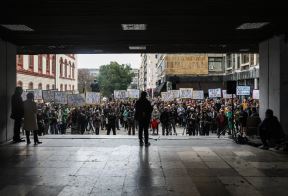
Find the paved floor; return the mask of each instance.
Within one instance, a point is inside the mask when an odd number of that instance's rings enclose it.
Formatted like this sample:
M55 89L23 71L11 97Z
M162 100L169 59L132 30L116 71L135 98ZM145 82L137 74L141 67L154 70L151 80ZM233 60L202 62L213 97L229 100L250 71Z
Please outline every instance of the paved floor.
M43 196L49 195L70 196L90 195L105 196L136 196L141 195L146 196L155 195L172 196L217 195L221 196L230 195L242 196L275 195L288 195L288 155L278 153L271 151L265 151L245 145L237 145L227 138L219 139L213 136L178 140L163 138L151 140L151 147L139 147L136 138L131 137L82 139L75 137L70 139L61 137L57 139L42 138L43 144L36 146L27 146L23 143L4 145L0 146L0 196L28 195Z

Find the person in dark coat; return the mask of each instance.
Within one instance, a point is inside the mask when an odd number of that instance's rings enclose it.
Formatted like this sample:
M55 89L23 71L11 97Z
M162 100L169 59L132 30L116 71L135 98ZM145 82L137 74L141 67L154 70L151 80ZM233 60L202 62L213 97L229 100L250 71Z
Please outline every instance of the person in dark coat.
M273 115L273 111L271 109L267 109L265 114L265 118L259 127L259 132L261 140L263 144L262 148L265 149L269 149L269 147L272 147L280 145L281 143L285 141L285 134L281 125L278 119Z
M147 94L144 90L141 94L140 98L137 101L135 105L136 110L135 111L135 119L138 121L139 125L139 132L138 130L139 136L139 140L141 147L143 144L143 130L144 132L144 136L145 146L149 146L150 145L148 135L148 130L152 112L153 111L153 107L151 105L150 100L149 102L147 98Z
M21 139L20 136L20 132L22 121L23 116L24 118L24 112L23 101L21 96L23 92L23 91L22 87L16 87L15 90L14 94L12 96L11 100L12 112L10 117L13 119L14 119L14 133L13 140L15 143L19 142L23 142L26 140Z

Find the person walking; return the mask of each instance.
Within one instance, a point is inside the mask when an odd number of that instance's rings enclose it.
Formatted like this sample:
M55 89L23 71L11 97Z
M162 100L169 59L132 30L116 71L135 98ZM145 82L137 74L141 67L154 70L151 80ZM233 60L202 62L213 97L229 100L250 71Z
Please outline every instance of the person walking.
M139 132L138 130L140 146L143 146L143 131L144 133L144 138L145 146L149 146L150 144L148 140L149 140L148 134L149 134L148 130L152 112L153 110L153 106L152 108L150 101L146 98L147 96L147 94L144 90L141 94L140 98L137 101L135 105L135 119L138 121L139 125Z
M34 101L34 94L32 93L28 93L27 96L27 100L23 102L24 114L24 125L23 127L26 133L27 144L30 144L30 131L33 131L34 135L34 144L36 145L41 143L43 143L38 140L38 135L37 130L38 132L37 115L37 107L35 102Z
M14 119L14 131L13 142L17 143L19 142L23 142L26 140L21 139L20 136L20 131L22 122L23 114L24 116L23 101L21 96L23 92L23 91L22 87L16 87L15 90L14 94L12 96L11 100L12 112L10 118Z

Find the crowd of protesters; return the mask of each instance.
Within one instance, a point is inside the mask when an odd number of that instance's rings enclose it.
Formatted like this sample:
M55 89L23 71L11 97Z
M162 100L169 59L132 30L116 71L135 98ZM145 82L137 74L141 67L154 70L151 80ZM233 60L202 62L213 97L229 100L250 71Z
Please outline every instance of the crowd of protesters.
M173 101L165 102L158 98L150 99L153 108L149 124L149 128L152 135L177 135L177 128L183 130L183 135L196 136L201 135L206 136L212 133L219 135L217 136L228 134L237 133L242 137L249 135L259 134L259 125L261 122L258 112L259 106L258 100L248 99L239 100L235 98L233 104L231 99L206 99L202 100L176 99ZM37 131L39 135L52 134L66 134L68 128L72 134L94 134L99 135L101 131L105 130L105 134L110 135L111 131L114 136L121 126L128 135L134 135L139 126L139 122L135 116L135 108L136 100L108 100L96 105L87 105L79 107L49 103L37 103ZM263 139L263 143L267 146L266 138L268 134L263 134L263 124L260 135ZM16 119L22 119L21 111L14 110L14 114L21 114L16 116ZM15 120L16 133L21 125L21 121ZM20 137L16 135L14 130L15 142L19 141Z

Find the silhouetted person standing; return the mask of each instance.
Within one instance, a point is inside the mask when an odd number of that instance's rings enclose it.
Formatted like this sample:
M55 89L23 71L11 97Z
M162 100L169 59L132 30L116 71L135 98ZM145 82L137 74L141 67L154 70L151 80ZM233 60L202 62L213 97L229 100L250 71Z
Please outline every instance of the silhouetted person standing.
M153 110L153 108L151 105L150 101L148 101L146 97L147 95L147 93L143 91L140 96L139 100L137 100L135 107L136 108L135 115L135 119L138 121L139 125L139 130L138 132L139 136L139 140L141 147L143 144L143 130L144 132L144 138L145 146L149 146L150 144L148 140L148 130L151 117L151 114Z
M11 101L12 109L11 118L14 119L14 132L13 141L16 142L20 142L25 141L20 138L20 132L22 121L23 115L24 117L23 101L21 96L23 92L23 91L22 87L16 87L15 90L14 95L13 93Z
M38 132L37 134L38 129L37 116L37 106L35 102L34 101L34 94L32 93L28 93L27 95L27 99L28 100L24 101L24 125L23 127L26 133L27 143L28 144L30 144L30 131L33 131L34 135L34 144L36 145L41 143L43 142L39 142L38 137Z

